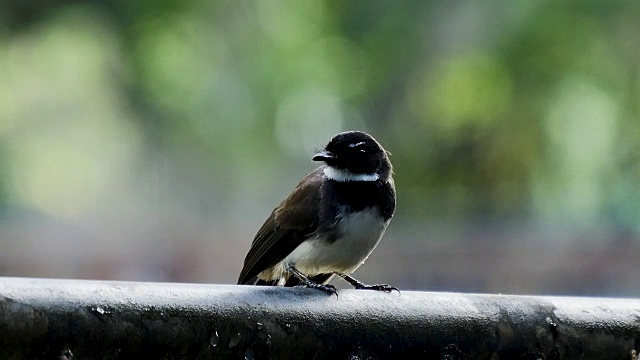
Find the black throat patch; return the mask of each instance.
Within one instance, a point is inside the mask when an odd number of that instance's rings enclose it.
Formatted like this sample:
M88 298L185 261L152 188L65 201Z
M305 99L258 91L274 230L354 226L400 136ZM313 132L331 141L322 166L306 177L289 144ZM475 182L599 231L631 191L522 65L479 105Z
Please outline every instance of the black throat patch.
M318 230L318 234L326 234L328 241L333 242L341 235L337 233L337 226L335 226L340 220L338 217L346 213L362 211L367 208L376 208L383 221L389 221L395 212L396 199L395 198L395 190L390 183L381 181L362 181L340 182L327 179L326 178L320 190L321 194Z

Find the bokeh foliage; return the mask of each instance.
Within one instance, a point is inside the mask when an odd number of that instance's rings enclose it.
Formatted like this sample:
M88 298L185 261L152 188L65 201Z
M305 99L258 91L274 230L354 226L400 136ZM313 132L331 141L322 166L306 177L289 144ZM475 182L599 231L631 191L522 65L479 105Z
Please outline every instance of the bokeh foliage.
M0 2L0 208L8 222L23 214L84 221L89 217L137 216L141 208L171 219L186 208L202 220L226 217L217 208L233 209L232 214L245 214L238 200L257 197L256 219L282 197L303 171L310 170L309 155L337 131L355 128L370 131L392 152L399 198L399 221L406 223L435 219L459 222L532 223L541 228L633 234L640 234L640 57L640 3L633 1L407 1L401 2L361 1L58 1L10 1ZM178 210L161 211L176 203Z

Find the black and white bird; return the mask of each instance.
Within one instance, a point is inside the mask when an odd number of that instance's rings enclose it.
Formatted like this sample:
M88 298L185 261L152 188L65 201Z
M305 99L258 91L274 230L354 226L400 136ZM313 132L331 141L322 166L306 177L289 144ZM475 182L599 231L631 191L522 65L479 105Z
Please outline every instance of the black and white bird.
M350 276L368 257L380 241L395 211L396 197L389 154L371 135L359 131L347 131L334 136L324 149L313 156L313 160L326 163L308 174L282 203L276 207L257 233L246 257L237 284L300 286L320 289L332 294L337 294L335 287L326 283L335 275L340 276L357 289L369 289L387 292L399 289L385 284L366 285Z

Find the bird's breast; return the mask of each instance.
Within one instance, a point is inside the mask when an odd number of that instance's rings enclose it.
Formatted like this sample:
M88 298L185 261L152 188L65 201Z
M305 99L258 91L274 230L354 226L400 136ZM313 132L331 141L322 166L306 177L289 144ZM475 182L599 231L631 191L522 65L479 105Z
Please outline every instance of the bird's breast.
M345 273L350 273L356 270L366 259L371 253L379 242L388 224L382 217L379 210L375 207L370 207L357 211L349 211L345 209L337 214L335 222L328 231L317 234L300 245L285 259L285 263L291 263L304 273L309 275L334 272Z

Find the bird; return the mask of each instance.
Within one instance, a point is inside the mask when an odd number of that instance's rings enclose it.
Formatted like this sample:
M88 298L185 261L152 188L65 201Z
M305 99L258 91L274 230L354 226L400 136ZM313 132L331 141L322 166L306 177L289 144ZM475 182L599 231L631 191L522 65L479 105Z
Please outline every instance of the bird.
M252 285L297 286L317 289L338 296L336 288L328 283L335 274L356 288L390 292L399 288L385 284L367 285L349 275L362 265L380 241L396 210L396 193L393 178L393 168L387 151L370 135L361 131L346 131L333 136L325 147L316 153L311 160L324 163L304 177L287 197L275 208L254 237L238 279L238 284Z

